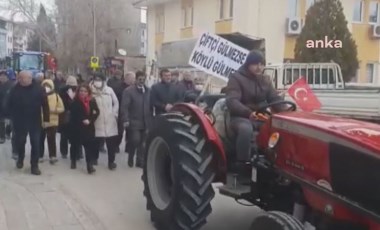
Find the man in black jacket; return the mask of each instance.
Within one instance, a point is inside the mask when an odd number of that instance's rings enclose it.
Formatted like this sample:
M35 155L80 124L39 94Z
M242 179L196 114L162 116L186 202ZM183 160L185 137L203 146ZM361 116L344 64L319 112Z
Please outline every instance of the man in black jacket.
M145 84L146 76L144 72L138 71L136 74L136 83L128 88L124 90L122 99L121 114L121 118L125 128L128 128L128 139L131 143L129 145L129 154L128 165L133 168L134 162L134 156L137 149L137 154L136 167L142 167L143 156L142 147L143 142L147 129L149 129L150 123L152 117L152 113L150 105L150 90Z
M172 108L174 104L180 102L182 98L181 97L180 93L178 90L177 86L171 82L171 72L167 69L161 69L160 74L161 82L157 83L152 86L150 99L151 105L154 110L155 115L157 115L162 114L167 112Z
M42 124L41 113L41 109L43 113L44 122L49 122L49 107L46 93L40 85L32 79L32 73L28 71L20 71L18 78L18 83L11 89L7 106L10 113L14 128L16 139L18 158L16 166L20 169L23 168L25 155L25 147L27 134L28 135L29 133L31 146L31 173L35 175L40 175L41 171L39 170L38 163L40 152L40 136Z

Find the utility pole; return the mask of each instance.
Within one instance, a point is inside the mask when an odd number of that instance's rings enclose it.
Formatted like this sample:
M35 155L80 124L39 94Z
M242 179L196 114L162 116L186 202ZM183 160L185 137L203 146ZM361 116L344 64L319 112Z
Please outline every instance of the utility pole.
M96 56L97 51L96 48L96 22L97 24L96 19L96 12L95 1L97 0L92 0L92 5L93 21L93 56Z

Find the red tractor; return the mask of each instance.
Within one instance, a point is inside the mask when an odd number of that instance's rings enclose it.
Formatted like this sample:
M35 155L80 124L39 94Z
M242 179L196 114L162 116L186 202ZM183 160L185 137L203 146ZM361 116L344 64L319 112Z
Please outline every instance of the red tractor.
M252 171L243 176L251 183L242 183L236 179L237 175L231 172L231 166L234 161L234 136L229 129L229 114L225 107L223 96L214 96L202 98L202 106L191 104L176 104L170 113L157 116L146 140L145 163L143 172L144 194L147 200L147 208L151 214L151 219L158 230L192 230L199 229L206 224L206 219L211 212L211 201L215 194L212 184L216 182L225 183L219 190L221 194L240 200L244 200L260 207L265 211L254 219L249 230L380 230L380 125L313 113L296 111L296 105L289 101L277 102L289 105L291 110L276 114L271 114L269 109L273 104L260 108L258 112L271 116L261 128L257 141L259 145L259 152L252 164Z

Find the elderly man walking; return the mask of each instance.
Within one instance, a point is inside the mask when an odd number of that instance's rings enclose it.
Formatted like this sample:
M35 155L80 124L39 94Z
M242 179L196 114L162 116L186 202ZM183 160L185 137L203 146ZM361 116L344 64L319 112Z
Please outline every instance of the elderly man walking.
M7 105L14 127L18 157L16 166L20 169L24 167L25 149L26 139L28 134L29 134L31 146L31 173L35 175L40 175L41 171L39 170L38 163L40 152L40 137L42 125L41 110L43 111L43 119L46 123L50 121L49 112L49 107L46 93L38 82L32 79L32 73L28 71L20 71L18 78L18 83L11 89Z

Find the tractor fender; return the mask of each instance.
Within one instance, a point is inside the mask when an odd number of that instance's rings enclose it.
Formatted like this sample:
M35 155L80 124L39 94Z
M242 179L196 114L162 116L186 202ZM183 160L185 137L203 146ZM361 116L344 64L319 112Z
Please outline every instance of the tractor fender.
M226 183L227 167L227 160L225 152L223 143L220 138L217 132L214 128L210 121L199 107L193 104L187 103L180 103L174 105L170 112L176 111L184 113L189 113L196 118L203 129L206 138L208 142L212 147L214 151L213 152L214 156L213 160L216 166L216 172L217 177L216 177L214 182L219 182Z

